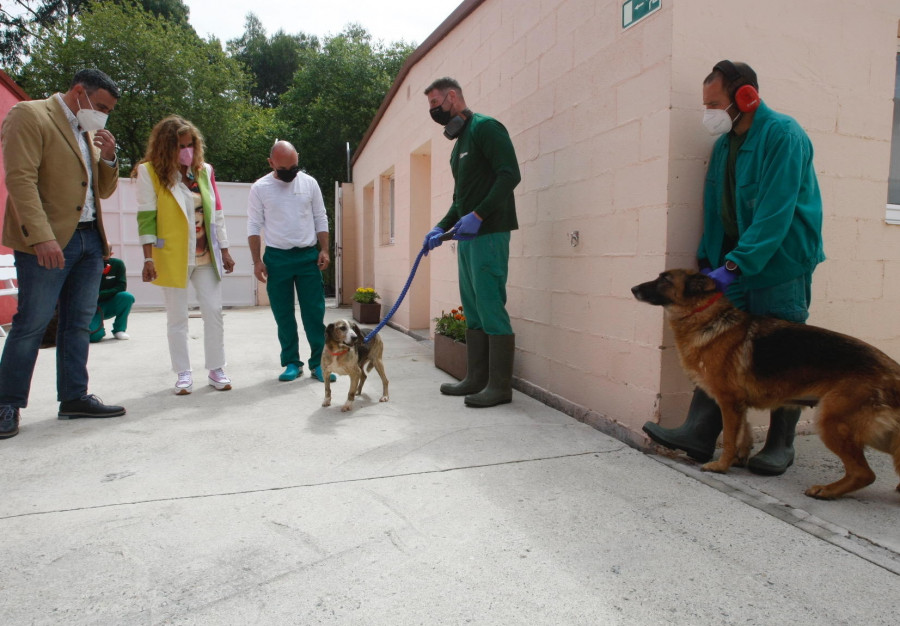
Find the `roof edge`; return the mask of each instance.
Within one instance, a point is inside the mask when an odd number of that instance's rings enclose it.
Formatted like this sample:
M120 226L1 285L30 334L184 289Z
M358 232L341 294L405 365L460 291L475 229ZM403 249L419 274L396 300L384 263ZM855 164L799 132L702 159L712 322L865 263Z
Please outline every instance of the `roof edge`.
M351 160L351 166L355 164L358 157L370 138L412 67L417 63L476 9L487 0L464 0L413 52L404 63L356 149Z
M7 87L10 91L23 100L29 100L31 99L26 93L15 81L15 80L4 71L0 69L0 82Z

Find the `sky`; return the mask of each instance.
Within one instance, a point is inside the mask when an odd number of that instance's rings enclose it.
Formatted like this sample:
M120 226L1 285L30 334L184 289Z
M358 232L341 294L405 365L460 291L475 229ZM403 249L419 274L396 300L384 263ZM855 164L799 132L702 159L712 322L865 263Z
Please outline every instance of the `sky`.
M373 36L373 40L382 40L386 43L402 40L420 45L459 5L462 0L309 0L264 0L258 3L230 0L182 0L190 9L189 21L199 35L204 38L213 34L223 43L243 35L246 13L253 12L260 20L269 36L281 29L290 34L301 32L321 37L340 33L348 22L358 22Z

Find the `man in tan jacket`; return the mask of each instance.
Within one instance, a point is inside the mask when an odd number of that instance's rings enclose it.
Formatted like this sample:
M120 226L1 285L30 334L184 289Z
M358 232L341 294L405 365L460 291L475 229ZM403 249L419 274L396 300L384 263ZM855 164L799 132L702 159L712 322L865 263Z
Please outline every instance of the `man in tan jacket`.
M47 99L18 103L7 115L0 130L8 195L2 241L14 251L19 286L18 307L0 359L0 440L17 435L20 409L26 407L34 368L42 336L58 304L59 314L57 341L57 387L60 419L119 416L125 413L124 407L105 405L88 391L87 364L90 322L95 308L104 259L108 252L99 199L109 197L116 189L118 178L115 137L103 127L119 96L118 88L108 76L97 69L79 70L66 94L56 94Z

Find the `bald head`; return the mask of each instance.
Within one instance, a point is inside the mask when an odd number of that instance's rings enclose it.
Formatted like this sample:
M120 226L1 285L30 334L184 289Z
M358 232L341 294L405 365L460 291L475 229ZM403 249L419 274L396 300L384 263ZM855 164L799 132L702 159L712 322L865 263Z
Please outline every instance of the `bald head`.
M280 140L274 143L270 152L270 156L268 160L269 165L277 174L279 170L296 170L298 167L298 154L291 142Z

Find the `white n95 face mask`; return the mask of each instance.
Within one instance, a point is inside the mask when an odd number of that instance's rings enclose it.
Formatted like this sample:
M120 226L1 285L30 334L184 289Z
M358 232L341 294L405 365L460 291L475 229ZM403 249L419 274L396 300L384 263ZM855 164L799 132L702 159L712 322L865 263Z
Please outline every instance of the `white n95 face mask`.
M703 116L702 123L711 135L717 136L728 132L732 130L732 120L726 109L706 109ZM729 105L729 108L733 105Z
M77 120L84 131L89 132L95 132L104 128L108 117L108 115L95 110L80 109L76 115Z
M89 97L86 92L85 94L92 109L87 109L81 108L79 102L79 108L76 117L82 129L87 132L95 132L104 128L108 118L108 115L99 111L95 110Z

